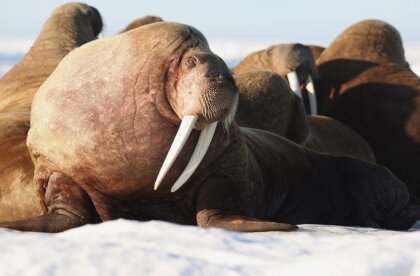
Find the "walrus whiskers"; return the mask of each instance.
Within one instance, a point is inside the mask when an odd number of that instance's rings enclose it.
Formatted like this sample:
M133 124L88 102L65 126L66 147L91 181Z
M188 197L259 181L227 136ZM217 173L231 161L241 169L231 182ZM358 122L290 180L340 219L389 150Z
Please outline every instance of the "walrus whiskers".
M188 115L183 117L182 121L177 133L161 168L158 175L154 186L154 190L157 190L163 179L167 173L183 147L185 144L199 116Z

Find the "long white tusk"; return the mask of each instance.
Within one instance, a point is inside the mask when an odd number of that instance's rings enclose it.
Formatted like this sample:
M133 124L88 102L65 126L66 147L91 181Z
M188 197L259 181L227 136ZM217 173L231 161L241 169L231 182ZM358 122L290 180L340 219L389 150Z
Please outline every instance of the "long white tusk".
M209 147L214 135L217 126L217 122L214 122L202 129L197 144L191 157L189 161L184 170L175 183L171 189L171 193L176 191L185 184L185 183L191 176L193 174L204 157Z
M308 94L310 109L311 115L317 115L317 102L314 84L313 79L311 76L312 75L308 75L306 87L307 92L308 90Z
M287 74L287 79L288 77L289 84L292 90L295 94L301 98L302 98L302 92L301 92L299 80L297 75L296 71L292 71Z
M183 147L185 144L199 116L186 115L183 119L172 144L168 153L161 168L154 185L154 190L157 190L163 179L167 173Z

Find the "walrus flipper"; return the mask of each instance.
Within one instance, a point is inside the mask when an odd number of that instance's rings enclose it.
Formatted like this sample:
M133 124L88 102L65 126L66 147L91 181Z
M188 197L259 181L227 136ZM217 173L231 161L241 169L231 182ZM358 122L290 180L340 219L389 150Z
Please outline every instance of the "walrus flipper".
M268 221L261 220L253 217L250 207L241 195L240 184L230 182L228 177L219 177L212 178L204 184L197 196L197 214L196 212L197 225L204 228L213 227L221 228L232 231L245 232L289 231L298 230L297 226L291 224Z
M91 218L91 212L92 208L91 203L86 193L70 178L59 172L54 172L50 177L45 192L45 204L48 210L47 214L40 216L16 221L0 223L0 227L13 229L22 231L45 232L55 233L63 231L83 225L89 222Z
M9 222L0 223L0 227L12 229L22 231L43 232L54 233L61 232L73 228L77 227L82 225L78 219L78 218L73 215L51 214L45 214L47 215L32 218L15 221Z
M198 226L206 228L211 227L221 228L232 231L243 232L256 232L279 231L291 231L296 230L299 228L294 225L284 223L280 223L268 221L263 221L252 217L236 215L231 215L225 214L220 210L202 210L197 213L197 222Z

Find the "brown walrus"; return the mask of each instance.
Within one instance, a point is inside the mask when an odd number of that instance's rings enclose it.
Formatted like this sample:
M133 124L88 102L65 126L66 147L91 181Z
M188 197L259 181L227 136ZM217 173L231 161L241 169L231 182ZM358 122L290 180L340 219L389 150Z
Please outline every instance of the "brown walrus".
M132 22L119 32L119 33L123 33L139 27L149 24L158 22L162 22L164 20L160 17L156 16L152 16L148 15L137 19Z
M318 102L323 113L343 122L361 134L373 149L377 162L389 168L402 180L406 183L410 192L420 197L420 78L409 69L405 60L402 40L397 30L392 26L382 21L374 20L366 20L353 25L340 34L323 53L318 60L318 66L321 77L317 84Z
M305 108L312 115L317 115L317 106L313 80L318 78L318 73L313 55L311 49L304 45L297 43L291 44L278 44L259 51L253 52L242 60L233 70L236 75L256 70L268 70L273 71L288 80L289 83L294 93L304 100ZM303 89L305 93L301 93Z
M71 52L38 91L33 102L28 144L36 169L34 180L44 200L48 212L44 216L18 221L1 223L0 226L22 230L57 232L91 222L121 218L145 220L158 219L204 227L218 227L239 231L286 231L297 229L291 223L315 223L380 227L392 229L406 229L420 218L420 204L411 198L404 185L387 168L346 157L336 157L313 152L272 133L254 129L239 128L232 119L237 101L238 90L227 66L220 58L211 52L204 36L193 27L175 23L155 23L109 38L91 42Z
M235 119L240 126L260 129L270 131L316 151L339 155L351 156L369 162L375 162L375 158L371 149L364 139L352 129L333 119L325 116L307 116L301 100L296 94L292 92L286 80L277 74L271 71L252 71L234 76L238 87L240 91L239 102Z
M21 61L10 70L0 81L0 205L0 221L18 219L42 214L44 207L37 195L33 182L34 167L26 145L27 133L29 129L29 122L30 108L33 95L39 87L52 72L64 56L73 49L91 40L96 38L102 27L102 21L97 9L78 3L70 3L57 8L46 22L41 32L31 48Z

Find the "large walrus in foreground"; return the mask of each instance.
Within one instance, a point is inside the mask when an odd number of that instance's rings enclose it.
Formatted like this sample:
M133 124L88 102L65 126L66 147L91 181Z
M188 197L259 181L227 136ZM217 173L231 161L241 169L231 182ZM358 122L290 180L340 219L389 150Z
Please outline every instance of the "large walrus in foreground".
M411 198L404 185L386 168L346 157L334 157L313 152L272 133L254 129L239 128L232 120L237 100L238 90L227 66L220 58L211 52L204 36L192 27L175 23L154 23L117 36L91 42L71 52L38 91L33 102L28 144L36 168L34 181L38 187L48 212L42 216L19 221L1 223L0 226L22 230L56 232L92 222L121 218L145 220L156 219L205 227L218 227L239 231L286 231L296 229L292 224L311 223L381 227L392 229L407 229L420 218L420 204Z
M97 9L78 3L70 3L57 8L48 19L34 44L22 60L9 71L0 81L0 221L13 220L42 214L44 207L35 189L33 182L34 167L26 145L27 133L29 129L29 119L32 97L40 86L51 73L66 54L73 49L96 38L102 27L102 21Z
M406 183L410 192L420 197L420 78L409 69L405 60L402 40L397 30L387 23L376 20L367 20L355 24L340 34L322 54L318 60L318 66L321 77L317 85L317 92L321 111L325 114L343 122L360 133L373 149L377 162L389 168L402 180Z
M235 117L236 122L241 126L261 129L272 132L289 139L297 143L317 151L325 153L355 157L368 162L375 162L375 157L370 147L364 139L353 130L342 123L326 116L312 116L306 115L301 99L291 90L286 80L277 74L271 71L259 71L255 70L234 76L238 87L240 91L238 108Z

